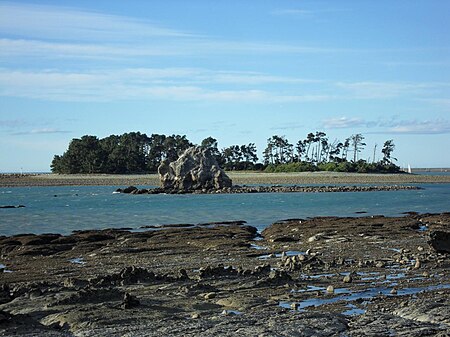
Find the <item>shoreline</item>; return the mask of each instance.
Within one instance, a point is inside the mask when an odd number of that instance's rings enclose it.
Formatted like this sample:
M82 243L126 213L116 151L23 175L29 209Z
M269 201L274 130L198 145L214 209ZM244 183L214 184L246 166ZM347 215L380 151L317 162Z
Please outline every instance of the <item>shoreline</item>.
M450 175L431 175L401 174L375 174L353 173L327 172L271 173L253 172L227 172L235 185L257 184L270 185L284 184L295 185L318 184L413 184L425 183L429 184L450 183ZM49 174L0 174L0 187L66 186L115 186L122 187L134 185L135 186L159 186L159 178L158 174L130 175L92 174L77 174L71 175Z
M443 236L437 235L450 230L450 213L430 214L410 213L400 217L369 216L361 217L319 217L277 221L258 235L256 228L241 222L234 222L187 228L177 227L139 232L122 229L84 230L68 235L49 234L0 237L0 264L2 283L0 290L0 333L4 336L120 336L125 335L148 336L228 336L231 328L241 336L290 336L302 331L305 337L323 335L369 336L395 334L416 337L427 335L445 335L450 326L449 281L450 253L441 252Z

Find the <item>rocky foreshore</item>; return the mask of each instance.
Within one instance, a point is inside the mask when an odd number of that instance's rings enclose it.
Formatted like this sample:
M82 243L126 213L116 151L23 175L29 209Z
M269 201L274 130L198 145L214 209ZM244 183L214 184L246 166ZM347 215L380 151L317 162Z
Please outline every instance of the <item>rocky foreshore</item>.
M360 192L383 191L414 190L418 190L423 189L419 186L407 185L372 185L368 186L364 185L342 186L337 185L327 186L299 186L295 185L289 186L274 185L266 186L245 186L233 185L235 186L217 189L213 188L209 189L180 189L166 188L140 189L134 186L130 186L126 188L120 188L114 191L118 193L135 194L231 194L254 193L289 193L296 192L313 193L336 192Z
M305 185L320 184L320 185L343 184L349 185L358 184L423 184L450 183L450 175L429 175L407 174L373 174L330 172L306 172L284 173L242 172L227 172L234 184L243 185L276 185L274 184ZM131 185L140 186L158 186L160 182L159 174L124 175L96 174L0 174L0 187L51 186L127 186Z
M193 226L176 225L144 231L117 229L78 231L68 236L56 234L25 234L0 238L0 336L296 336L450 336L450 255L449 251L450 213L436 214L409 213L402 217L369 216L352 218L324 217L284 220L273 224L260 233L242 220Z

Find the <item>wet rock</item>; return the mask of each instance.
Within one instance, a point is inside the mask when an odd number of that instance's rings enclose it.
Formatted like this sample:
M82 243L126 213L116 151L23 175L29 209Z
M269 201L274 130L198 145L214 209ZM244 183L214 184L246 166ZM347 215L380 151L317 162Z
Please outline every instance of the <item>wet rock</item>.
M12 316L8 313L4 311L0 310L0 324L5 324L11 320Z
M9 286L6 284L2 284L0 287L0 304L2 304L10 302L13 298L12 298Z
M125 293L121 304L121 308L124 309L130 309L136 307L140 305L140 301L134 296L130 295L129 293Z
M130 194L134 194L137 193L138 189L138 188L134 186L130 186L122 190L122 193Z
M239 274L238 270L230 266L225 267L223 264L219 264L217 267L213 267L209 266L200 268L199 273L199 278L201 279L218 277L231 276L236 276Z
M85 280L77 278L66 278L63 283L64 287L71 288L81 288L85 287L90 283L86 280Z
M158 169L161 183L161 187L165 190L179 191L210 190L219 190L225 188L230 188L232 185L232 181L220 167L209 149L196 146L188 149L175 161L170 163L166 161L162 162Z
M158 275L146 269L138 267L132 266L123 268L119 273L108 275L103 276L99 276L89 280L89 283L94 286L101 286L124 285L144 283L149 283L160 280L166 278L166 276Z
M369 313L358 317L351 321L348 333L349 336L406 336L410 337L433 336L446 336L445 332L448 331L448 326L420 322L410 319L387 313L378 313Z
M432 231L430 234L430 239L429 243L437 252L444 253L450 253L450 232L442 231Z
M60 298L50 302L46 305L49 307L53 307L61 305L75 304L98 303L114 301L117 301L124 296L122 292L116 288L85 288L87 289L82 289L75 292L69 292L60 296Z

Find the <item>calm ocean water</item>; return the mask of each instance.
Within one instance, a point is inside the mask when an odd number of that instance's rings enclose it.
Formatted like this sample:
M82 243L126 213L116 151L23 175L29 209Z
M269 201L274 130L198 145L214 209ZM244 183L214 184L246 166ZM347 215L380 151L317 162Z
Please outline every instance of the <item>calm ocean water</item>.
M190 223L194 224L208 222L235 220L244 220L261 230L275 221L290 218L300 218L318 216L357 216L356 212L368 212L363 215L399 215L403 212L414 211L422 213L450 211L450 184L421 185L425 190L410 191L376 192L324 193L243 194L223 195L125 195L111 193L118 187L112 186L53 187L0 188L0 205L25 205L25 208L9 209L0 209L0 235L11 235L21 233L56 233L69 234L72 230L128 227L137 228L148 225Z

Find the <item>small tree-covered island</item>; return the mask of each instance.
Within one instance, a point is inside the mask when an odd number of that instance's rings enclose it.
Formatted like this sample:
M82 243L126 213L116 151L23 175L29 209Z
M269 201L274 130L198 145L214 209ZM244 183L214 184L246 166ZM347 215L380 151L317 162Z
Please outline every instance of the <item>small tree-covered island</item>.
M401 171L399 166L393 163L397 159L391 156L395 148L393 140L386 140L381 150L380 161L375 161L378 146L374 146L372 159L360 158L360 154L366 146L363 134L355 134L342 141L336 140L330 141L325 132L308 133L308 136L294 144L290 143L286 137L275 135L267 140L267 145L263 153L263 162L258 162L257 149L254 142L246 145L233 145L219 149L217 140L212 137L205 138L199 145L210 150L221 167L228 171L253 170L268 172L293 172L316 171L354 172L363 173L397 173ZM107 173L112 174L155 173L163 160L170 162L175 161L185 150L194 145L185 135L173 135L153 134L149 137L145 133L132 132L121 135L113 135L100 139L96 136L88 135L72 139L66 151L61 155L55 155L51 165L52 173L69 174L78 174Z

